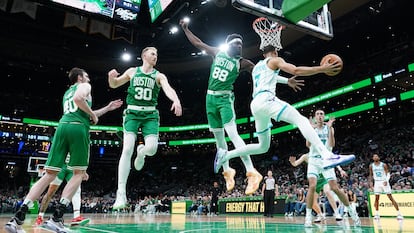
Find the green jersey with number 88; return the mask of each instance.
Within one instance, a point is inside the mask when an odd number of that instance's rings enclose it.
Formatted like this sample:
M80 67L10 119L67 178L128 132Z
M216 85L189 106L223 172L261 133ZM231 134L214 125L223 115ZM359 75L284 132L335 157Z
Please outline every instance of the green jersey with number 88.
M216 55L213 62L211 67L208 88L208 90L217 91L229 90L233 90L233 84L238 76L240 67L240 61L239 63L240 58L233 58L229 56L224 52L220 51Z
M145 106L157 106L158 97L160 90L160 86L157 84L156 79L158 72L155 68L153 71L147 74L142 71L141 67L137 67L136 72L130 81L130 84L127 91L128 93L126 100L128 105Z

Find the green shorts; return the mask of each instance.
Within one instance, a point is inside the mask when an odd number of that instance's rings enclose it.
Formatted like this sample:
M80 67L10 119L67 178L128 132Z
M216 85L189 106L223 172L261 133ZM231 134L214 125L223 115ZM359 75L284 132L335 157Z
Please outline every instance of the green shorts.
M71 123L59 123L59 124L54 135L47 161L46 160L45 168L56 171L60 171L64 164L68 153L71 155L68 165L69 169L83 170L87 169L89 163L90 149L90 143L89 126L76 122Z
M124 132L129 132L137 134L140 127L142 130L142 134L144 138L149 135L157 135L158 137L159 131L159 123L160 119L158 110L148 111L142 111L127 109L125 109L123 113L123 128Z
M324 185L328 183L328 181L323 177L325 176L320 175L318 179L317 178L316 191L318 193L322 192L320 191L323 190Z
M234 93L230 94L226 94L216 95L207 94L206 99L206 110L208 122L210 129L223 128L225 124L229 123L235 120L236 116L234 108Z
M71 179L73 175L73 171L68 169L66 164L65 164L57 175L55 179L51 184L57 185L59 186L65 179L67 183L70 179Z

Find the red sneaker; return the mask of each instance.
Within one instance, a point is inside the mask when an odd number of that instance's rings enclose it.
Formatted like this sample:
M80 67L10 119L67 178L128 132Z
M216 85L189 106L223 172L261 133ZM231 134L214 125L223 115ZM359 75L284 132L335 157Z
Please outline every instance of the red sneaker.
M72 219L71 224L69 225L74 226L83 226L89 223L90 221L90 219L88 218L84 218L84 217L80 215L80 216L77 217Z
M36 220L35 223L36 226L38 226L42 225L44 220L43 221L43 217L39 215Z

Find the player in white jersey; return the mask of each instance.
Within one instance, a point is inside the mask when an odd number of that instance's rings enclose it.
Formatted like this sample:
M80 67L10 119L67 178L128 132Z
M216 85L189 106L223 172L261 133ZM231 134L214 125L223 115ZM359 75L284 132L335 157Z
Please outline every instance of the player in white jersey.
M271 119L296 125L306 140L310 141L315 148L324 160L323 168L331 168L341 164L351 163L355 158L355 155L345 156L335 155L326 148L306 117L302 116L295 108L288 103L278 98L275 91L277 83L287 84L296 91L300 90L300 86L303 86L303 80L296 80L294 76L290 79L279 76L280 69L293 75L304 76L308 76L320 73L332 72L338 69L339 64L333 63L310 67L306 66L296 66L287 62L278 56L275 46L269 45L263 49L264 60L259 61L255 66L252 73L253 85L253 99L250 106L253 115L255 119L255 125L258 138L258 143L254 144L249 144L231 151L218 150L214 165L216 170L222 166L222 164L230 159L248 154L261 154L267 152L270 146L271 136L270 128L272 128Z
M334 168L324 169L323 166L323 160L319 152L315 146L307 140L306 145L310 148L308 159L307 176L309 184L309 190L307 196L307 202L305 222L305 227L312 227L312 208L314 201L314 194L316 190L317 180L322 176L327 180L330 188L338 197L347 209L353 220L355 225L360 226L360 220L357 214L355 209L350 206L349 201L346 195L339 187L337 181L336 175ZM331 152L335 144L334 132L334 128L332 126L334 119L332 119L326 123L324 122L325 114L323 110L319 109L315 111L315 117L316 123L314 126L315 131L322 142L326 148ZM338 213L336 210L336 216Z
M380 161L380 158L378 154L373 154L373 158L372 158L374 162L369 166L369 176L370 186L373 190L375 195L375 200L374 205L376 212L373 219L380 219L379 210L379 202L380 194L385 193L388 197L397 211L397 219L402 221L403 217L398 206L391 193L391 187L389 183L390 175L387 164ZM372 186L374 182L374 186Z

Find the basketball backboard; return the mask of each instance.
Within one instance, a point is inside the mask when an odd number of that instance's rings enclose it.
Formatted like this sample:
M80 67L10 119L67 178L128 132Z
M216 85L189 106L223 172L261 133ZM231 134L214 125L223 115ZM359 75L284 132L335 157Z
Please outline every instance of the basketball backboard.
M284 7L283 0L232 0L232 6L241 11L249 13L255 15L259 17L265 17L271 20L273 20L288 28L292 28L296 30L300 31L325 40L329 40L333 38L333 32L331 16L327 4L324 4L321 8L316 10L310 14L304 15L302 19L297 22L287 19L285 16L287 12L283 12ZM314 0L304 0L301 2L308 2ZM289 12L289 16L292 15L293 9L292 12ZM294 17L298 17L297 11ZM326 3L330 1L325 0Z
M45 157L29 157L28 165L27 168L27 172L30 173L34 173L38 175L39 171L44 168L45 162L46 164L47 158Z

